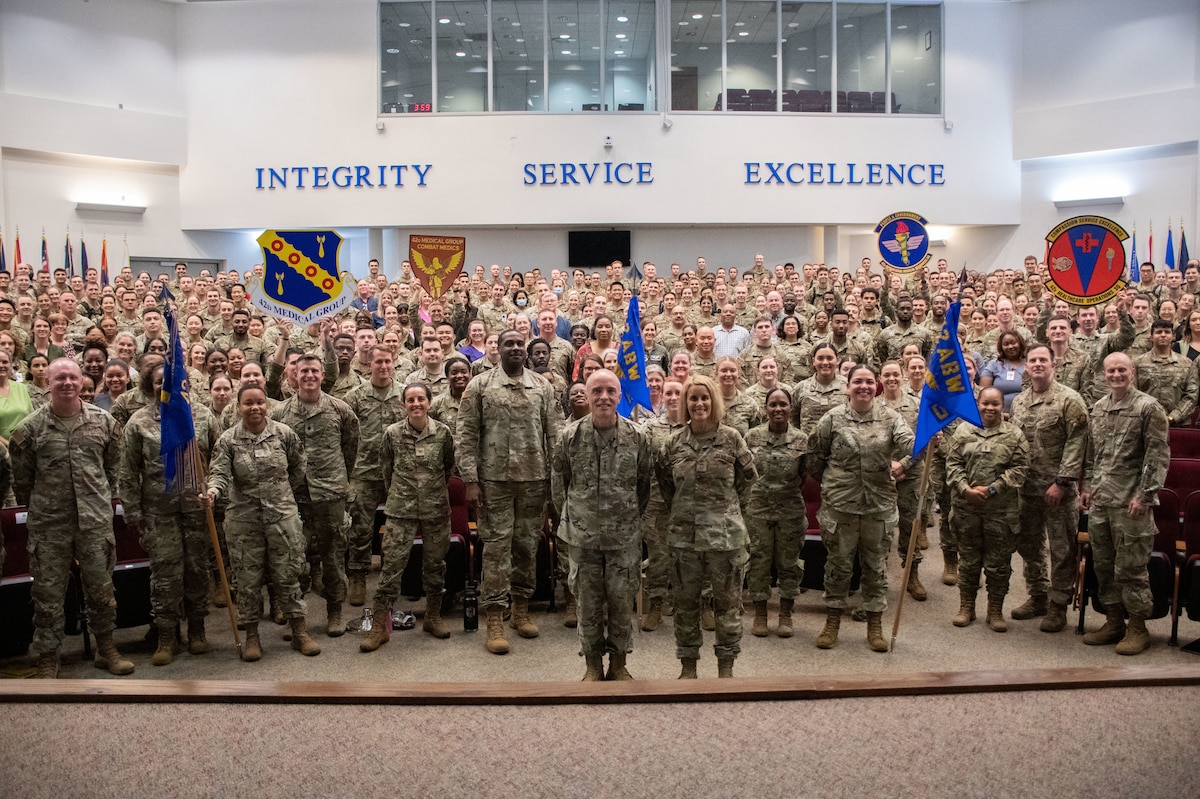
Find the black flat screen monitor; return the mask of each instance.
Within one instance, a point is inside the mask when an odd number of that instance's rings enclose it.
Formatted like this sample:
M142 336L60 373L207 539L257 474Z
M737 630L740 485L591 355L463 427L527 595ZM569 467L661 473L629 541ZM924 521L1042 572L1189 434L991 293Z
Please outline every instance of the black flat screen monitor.
M627 266L630 261L630 230L586 230L586 231L568 231L569 263L570 268L595 268L605 266L615 260L619 260Z

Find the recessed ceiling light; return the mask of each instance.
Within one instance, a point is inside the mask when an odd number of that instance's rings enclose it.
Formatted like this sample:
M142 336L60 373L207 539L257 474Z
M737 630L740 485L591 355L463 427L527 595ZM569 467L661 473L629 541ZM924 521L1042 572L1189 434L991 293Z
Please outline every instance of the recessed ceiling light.
M866 58L866 60L873 60L877 57L873 55L867 55Z
M570 38L569 34L562 34L557 38L565 40Z
M400 50L396 48L388 48L386 52L389 54L397 54L401 51Z
M898 25L896 30L904 30L908 29L908 25Z
M463 51L457 51L454 55L459 58L464 58L467 54Z
M751 35L747 32L743 31L738 33L738 35L743 37Z
M822 54L818 56L821 59L828 59L830 55L826 54Z
M843 29L849 29L854 27L854 23L846 23L842 25Z
M536 79L532 79L528 82L531 84L536 84L537 82L537 80Z
M902 74L906 71L902 69L897 69L893 71L895 72L894 73L898 74Z
M567 27L576 27L576 23L574 22L570 22L566 23Z
M418 45L422 43L422 40L416 39L410 39L410 44Z
M805 46L797 47L797 51L807 51L809 47Z
M616 21L622 23L626 23L630 20L627 16L621 15L616 18Z
M600 50L600 47L598 46L592 46L591 49L594 50Z
M936 83L934 82L925 83L927 87L932 87L936 86Z
M381 70L381 74L387 74L387 70Z
M814 69L810 68L805 70L808 73L814 73L817 71Z
M923 60L924 58L924 56L916 55L918 56L914 56L914 60Z
M402 96L405 98L412 98L413 96L413 94L409 93L407 93Z
M681 21L677 23L680 26L688 26L690 23L686 21Z
M616 34L615 37L616 39L623 40L627 38L626 34Z
M522 38L516 38L514 41L518 43L524 43L526 39Z
M695 20L698 20L703 18L703 14L694 14L690 17Z
M405 22L402 22L398 23L398 27L406 28L410 27L410 23Z
M521 23L519 21L517 22L512 22L511 25L513 27L521 27Z
M473 39L469 38L464 38L463 41L465 43L473 43L474 41Z
M444 99L455 99L455 96L453 95L448 95L444 96Z
M613 55L619 55L617 56L624 55L626 51L620 50L615 50Z
M696 49L703 51L706 51L710 48L707 46L700 46Z
M744 27L747 23L740 21L734 23L735 27Z
M787 24L789 28L794 28L799 27L799 23L795 22L792 22Z
M449 24L450 21L449 18L441 18L438 20L439 24Z
M564 50L560 52L563 55L571 55L571 51L567 50Z

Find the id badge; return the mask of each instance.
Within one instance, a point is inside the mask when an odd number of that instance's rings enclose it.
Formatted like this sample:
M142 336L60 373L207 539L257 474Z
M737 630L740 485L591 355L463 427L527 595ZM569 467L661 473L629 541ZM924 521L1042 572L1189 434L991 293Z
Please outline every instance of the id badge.
M1010 382L1015 379L1015 371L1010 369L1006 375L1006 380Z

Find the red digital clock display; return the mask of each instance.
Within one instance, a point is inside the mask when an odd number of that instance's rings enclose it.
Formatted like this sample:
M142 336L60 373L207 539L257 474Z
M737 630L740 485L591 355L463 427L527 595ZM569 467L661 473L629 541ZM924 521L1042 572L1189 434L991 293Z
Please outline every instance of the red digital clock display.
M430 113L432 109L431 103L414 103L409 105L409 113Z

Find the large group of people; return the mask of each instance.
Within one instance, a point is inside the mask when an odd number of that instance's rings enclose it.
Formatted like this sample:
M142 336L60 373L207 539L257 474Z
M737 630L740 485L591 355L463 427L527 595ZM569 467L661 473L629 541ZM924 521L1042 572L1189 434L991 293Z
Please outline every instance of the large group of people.
M1086 510L1106 623L1083 641L1135 655L1150 645L1145 623L1151 607L1146 566L1154 531L1151 511L1168 469L1168 426L1191 424L1200 390L1200 265L1159 272L1150 265L1104 307L1069 305L1049 290L1046 266L1029 256L1021 268L957 276L946 264L882 273L866 258L852 271L815 264L767 266L760 253L746 269L643 265L568 270L477 266L460 274L444 296L431 297L404 261L391 280L372 259L348 311L303 328L263 315L249 303L245 285L263 270L152 275L124 270L105 286L95 272L0 271L0 496L27 507L38 676L57 676L67 569L78 560L100 667L121 675L135 668L114 646L112 502L116 497L150 557L155 666L169 665L184 645L193 656L209 652L204 617L225 599L214 578L218 559L228 564L247 662L263 657L260 622L288 623L292 648L311 656L322 650L306 624L306 594L325 600L325 636L345 633L344 604L365 605L377 508L385 509L380 575L361 651L374 652L389 641L392 608L417 534L423 541L424 632L444 640L445 556L450 543L449 481L460 478L484 548L480 601L489 653L510 652L507 628L524 640L540 635L530 604L537 585L537 545L547 525L557 538L567 602L563 623L577 627L586 680L628 680L636 612L643 632L655 632L671 611L681 678L697 677L704 630L714 631L718 675L732 676L743 632L743 592L748 589L754 637L796 635L792 611L803 577L804 481L820 483L826 618L813 643L824 650L837 645L843 613L863 614L870 650L887 651L882 629L893 540L910 577L904 588L917 602L929 596L919 573L936 509L944 585L957 587L961 602L953 626L972 624L982 575L987 597L986 626L1002 633L1014 552L1021 555L1028 598L1008 616L1062 631L1075 580L1078 515ZM960 340L984 425L952 424L923 453L912 452L927 363L955 301L961 302ZM198 445L183 478L168 488L160 445L159 394L170 344L163 303L175 306ZM638 296L652 408L621 418L620 342L631 297ZM221 527L220 551L213 552L206 520L210 508ZM772 629L767 608L776 589L780 608ZM855 567L861 570L861 594L849 591ZM928 457L930 481L917 479Z

